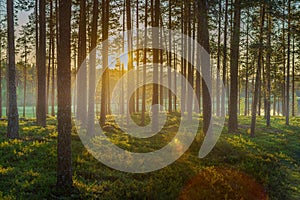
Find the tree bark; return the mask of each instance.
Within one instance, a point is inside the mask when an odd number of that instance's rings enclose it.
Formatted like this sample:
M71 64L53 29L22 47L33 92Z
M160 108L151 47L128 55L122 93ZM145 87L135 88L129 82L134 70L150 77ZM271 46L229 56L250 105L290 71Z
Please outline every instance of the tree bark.
M126 4L124 0L123 9L123 19L122 26L123 30L122 37L122 52L124 55L125 47L125 20ZM121 118L124 114L124 94L125 96L124 91L124 81L122 78L121 82L122 86L121 91L121 102L120 100L121 105L120 110L121 108ZM124 71L124 64L126 63L122 63L121 66L121 77L123 76L125 72Z
M190 85L190 87L188 87L187 106L188 120L191 121L192 121L193 108L193 90L194 86L193 81L193 76L192 57L192 43L191 36L192 38L191 21L191 5L190 1L186 1L187 11L189 13L190 13L187 17L187 28L188 38L187 42L188 46L187 51L188 49L188 60L189 58L188 67L188 81Z
M71 147L71 132L72 128L71 117L71 60L70 53L71 21L71 0L59 0L59 31L58 54L57 61L58 63L57 72L58 97L58 150L57 148L58 156L57 179L57 188L66 194L70 195L72 183L72 170Z
M102 79L102 83L101 102L101 110L100 123L103 127L105 124L107 111L108 97L107 98L108 90L108 78L107 69L105 69L108 65L108 40L107 42L109 31L109 26L108 22L109 20L109 16L110 0L103 0L102 3L102 34L103 48L102 50L103 64L102 66L104 71L103 74Z
M37 125L45 127L46 125L46 112L47 108L46 91L46 31L45 10L45 0L39 0L39 40L38 55L38 59L39 61L37 67L38 83L38 87L37 118Z
M52 44L52 65L51 63L52 67L52 78L51 95L51 116L55 116L55 106L54 108L55 104L55 45L56 47L54 40L54 31L53 29ZM51 12L53 12L53 8L52 1L51 6ZM56 30L56 34L58 34L58 30ZM58 21L58 19L56 19L56 24ZM54 26L51 27L54 28ZM56 5L57 7L57 4Z
M292 50L293 48L292 53L292 81L293 79L292 86L292 116L295 117L295 34L293 34L293 41Z
M181 113L185 113L186 111L186 81L185 83L186 77L187 66L186 59L185 60L186 56L187 43L185 35L187 35L186 21L187 15L187 10L185 2L182 2L181 11L182 34L183 34L182 39L182 47L183 53L181 61L181 71L182 75L181 86Z
M271 10L271 6L269 3L268 25L267 44L267 52L266 71L266 109L265 107L266 115L266 122L267 126L270 126L271 120L270 121L271 117L271 51L272 51L271 47L271 43L272 25Z
M78 49L78 64L77 64L79 72L77 80L78 80L77 85L77 117L81 122L84 127L88 121L86 121L87 117L87 64L85 60L87 55L86 56L87 46L87 41L86 37L87 31L86 25L87 27L86 10L86 0L80 0L80 15L79 28Z
M219 0L219 4L218 21L218 36L217 59L217 74L216 91L216 115L219 116L221 115L220 108L220 97L221 99L220 92L220 71L221 53L221 18L222 6L222 2L223 1Z
M141 120L141 124L142 126L145 125L145 121L146 103L146 73L147 55L147 43L148 33L147 35L148 27L148 0L145 0L145 32L144 39L145 37L144 46L143 54L144 52L143 59L143 81L142 98L142 107Z
M287 56L287 71L286 88L286 125L289 125L290 105L290 58L291 58L290 54L291 50L290 46L291 40L291 0L288 0L288 33Z
M23 93L24 91L23 98L23 118L27 117L26 116L26 99L27 83L27 44L25 44L25 59L23 72L24 76L24 89Z
M169 113L172 112L172 90L171 92L172 84L172 77L171 73L172 59L172 50L171 52L172 46L172 30L171 32L172 26L172 2L173 1L169 0L168 13L169 11L169 23L168 21L169 29L169 39L168 37L169 42L169 46L168 61L168 88L169 86L168 95L168 111ZM175 85L173 86L175 86L174 88L177 86Z
M212 115L212 104L210 95L209 91L211 88L211 77L210 58L206 56L206 54L201 52L200 57L200 61L202 73L202 77L206 77L207 78L205 79L209 81L204 81L204 78L202 78L202 96L203 102L202 106L203 112L203 130L204 134L209 134L208 131L209 126L211 117ZM198 6L197 4L198 14L198 29L199 33L198 38L199 44L205 49L208 54L210 54L209 36L208 25L208 1L206 0L197 0Z
M283 31L282 37L283 55L283 73L282 90L282 98L281 96L282 102L282 113L284 117L286 114L286 36L285 23L286 19L285 14L286 9L285 8L286 0L283 0L283 5L282 11L283 9L282 16L283 14L282 25L282 33Z
M139 78L140 80L139 73L140 57L140 46L139 42L140 44L139 31L140 33L139 28L139 0L136 0L136 19L137 35L137 49L136 53L137 65L137 71L136 78L137 83L139 83ZM140 107L139 102L140 102L139 98L140 100L140 90L141 89L137 88L136 93L136 112L139 113L140 111Z
M58 0L55 0L55 4L56 20L56 36L55 40L56 39L55 43L57 48L58 48L59 36L59 5ZM53 59L53 63L52 80L52 116L56 115L55 114L54 107L55 99L54 101L55 95L55 70L54 61ZM58 51L56 48L56 60L58 57ZM74 108L75 110L76 106L74 103ZM75 113L76 109L74 112ZM54 51L54 49L52 50ZM54 56L54 52L53 53Z
M51 37L52 32L51 27L50 29L50 35L49 42L48 57L48 61L47 74L46 72L47 77L46 82L47 80L46 87L46 114L49 114L49 102L50 86L51 70L51 59L52 47L53 49L52 44L53 46ZM51 15L51 11L50 13L50 28L52 25L51 18L52 18ZM52 4L51 1L50 3Z
M8 35L8 68L8 75L9 79L8 94L9 92L8 99L9 105L8 120L7 133L7 137L11 139L14 139L19 137L19 126L18 117L19 119L17 104L16 83L16 74L15 57L14 24L14 11L13 4L14 4L13 0L7 0L7 13Z
M241 4L240 0L235 0L234 5L234 22L233 33L231 41L231 45L230 64L230 93L229 112L228 131L233 132L237 131L238 127L237 111L238 99L238 82L239 60L239 53L240 31L240 26L241 8Z
M246 42L246 75L245 92L245 105L244 116L247 116L248 115L248 111L249 107L248 100L249 100L248 95L249 77L249 18L250 12L249 14L249 10L248 8L247 15L247 28L246 33L247 37Z
M96 49L95 49L97 45L97 35L98 27L97 29L98 15L98 0L94 0L93 7L92 31L91 42L90 62L89 65L89 91L88 112L88 133L90 136L94 136L95 114L95 99L96 79Z
M177 112L177 94L176 96L177 92L177 72L176 74L177 70L177 56L178 55L174 54L174 73L175 71L174 76L174 94L175 92L174 99L174 111ZM176 50L176 45L174 42L174 52L176 52L177 48Z
M131 6L131 2L130 0L126 0L126 20L127 34L128 44L127 42L128 48L128 71L132 70L133 68L133 53L131 52L132 50L132 25ZM127 97L129 101L128 105L129 107L129 113L127 114L131 114L134 113L135 109L134 104L135 106L134 99L134 93L133 95L129 97L129 96ZM129 75L128 78L128 90L134 82L134 77ZM129 116L127 116L128 121L129 120ZM127 95L129 95L128 93Z
M223 83L226 89L227 85L226 75L227 69L227 35L228 17L228 0L226 0L225 7L225 11L224 16L225 14L224 31L224 38L223 55ZM222 90L221 108L221 116L223 116L223 118L226 114L226 95L225 90Z
M35 45L36 61L36 70L38 70L39 62L39 0L36 0L35 3L35 10L34 8L35 16ZM36 105L38 104L38 100L36 97ZM37 92L35 88L34 92L35 91L37 97ZM36 82L35 80L35 84L36 86ZM32 107L34 108L34 106ZM34 109L32 110L34 111ZM36 111L35 112L36 114ZM37 115L36 116L37 118Z
M153 49L153 84L152 105L154 105L153 109L152 110L152 129L154 132L158 131L158 111L159 111L157 106L159 102L158 101L158 84L154 84L158 82L158 68L157 64L159 63L159 51L157 48L159 45L159 33L158 28L159 28L160 8L160 0L155 0L154 11L155 11L154 15L153 28L154 26L152 39Z
M159 83L160 81L159 90L159 102L161 106L160 107L160 111L163 111L164 101L164 86L162 85L163 81L163 77L164 73L163 72L164 52L162 49L163 47L163 40L167 41L166 40L166 37L164 40L163 35L163 29L159 30L159 45L160 47L159 52L160 56L159 59L160 67L160 72L159 79L160 77ZM160 12L161 25L163 28L163 22L161 17L161 13ZM168 57L167 55L167 59L168 61ZM167 44L166 47L167 49Z

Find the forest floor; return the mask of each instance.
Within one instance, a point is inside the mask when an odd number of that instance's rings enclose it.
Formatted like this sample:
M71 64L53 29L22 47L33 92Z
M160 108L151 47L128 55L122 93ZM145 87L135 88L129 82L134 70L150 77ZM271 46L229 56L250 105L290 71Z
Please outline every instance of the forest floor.
M272 118L272 127L266 127L263 117L258 117L258 125L255 138L251 138L248 133L249 131L250 117L239 117L240 124L239 133L229 134L225 128L217 144L211 153L203 159L198 159L198 153L201 142L196 140L182 157L169 166L154 172L143 174L134 174L117 171L103 165L88 153L74 129L72 136L73 178L74 186L72 199L196 199L245 199L300 199L300 118L291 118L291 126L284 126L285 121L283 117ZM15 140L9 140L5 137L6 133L6 122L0 122L0 199L69 199L59 197L55 188L57 161L57 140L56 119L48 119L48 125L45 129L37 126L33 120L20 121L20 133L21 139ZM167 137L162 134L158 135L152 145L146 145L141 141L135 141L129 140L127 135L121 133L117 130L111 130L112 141L121 147L132 149L136 147L142 147L146 152L162 146L170 141L172 134ZM169 130L175 130L178 123L177 115L173 115L165 128Z

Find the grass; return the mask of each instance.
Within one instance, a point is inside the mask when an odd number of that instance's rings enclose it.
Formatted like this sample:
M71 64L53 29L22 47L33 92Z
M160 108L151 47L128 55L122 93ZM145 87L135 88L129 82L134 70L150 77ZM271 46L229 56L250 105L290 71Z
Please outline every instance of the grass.
M33 120L20 121L21 139L15 140L6 140L6 122L0 122L0 146L1 150L0 163L0 199L145 199L269 199L300 199L300 118L291 118L291 126L285 126L285 119L281 117L272 118L272 128L265 127L263 118L258 117L258 126L255 138L250 138L248 133L250 118L246 117L240 117L240 127L238 133L230 134L225 129L213 151L205 159L199 159L197 155L201 142L201 133L183 156L171 165L155 172L143 174L134 174L117 171L103 165L90 155L82 144L75 130L72 134L72 143L73 175L74 189L71 198L63 198L58 195L55 189L57 153L56 147L57 143L56 119L52 118L48 120L48 125L45 129L37 126ZM147 140L140 140L132 138L118 129L112 120L107 124L111 141L123 148L137 152L148 152L162 147L170 141L177 129L178 115L170 115L166 125L161 133ZM167 130L171 130L171 134L165 134Z

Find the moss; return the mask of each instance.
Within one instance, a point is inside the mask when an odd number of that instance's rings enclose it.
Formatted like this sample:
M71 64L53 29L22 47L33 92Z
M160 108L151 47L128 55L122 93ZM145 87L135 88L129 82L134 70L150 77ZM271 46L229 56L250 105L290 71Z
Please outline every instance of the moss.
M258 118L258 125L255 138L251 138L247 132L251 119L247 117L240 117L240 134L227 134L226 127L214 150L205 158L200 160L197 156L203 137L200 133L196 140L182 157L172 164L160 170L145 174L133 174L116 171L99 162L85 149L75 131L72 134L72 149L74 190L70 198L74 199L189 199L195 196L204 199L249 199L257 197L275 199L300 199L300 122L299 118L291 118L291 126L285 126L285 119L281 117L272 118L272 128L266 127L263 118ZM17 140L9 140L5 138L7 122L0 122L0 146L1 150L0 165L0 199L48 199L59 198L55 189L57 153L56 147L57 143L56 119L50 118L46 128L37 127L32 119L20 122L20 132L21 138ZM109 126L113 128L113 132L107 133L113 143L128 150L138 152L148 152L158 149L167 144L171 140L178 129L179 115L175 113L168 116L167 122L161 133L146 140L141 140L131 137L127 134L122 132L114 122L114 117L110 118ZM139 116L134 116L137 121Z

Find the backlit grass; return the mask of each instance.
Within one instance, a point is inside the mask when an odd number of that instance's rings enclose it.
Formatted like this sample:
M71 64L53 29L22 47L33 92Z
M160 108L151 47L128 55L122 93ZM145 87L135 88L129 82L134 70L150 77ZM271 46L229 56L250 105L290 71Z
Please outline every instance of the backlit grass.
M185 154L173 164L160 170L144 174L133 174L116 171L104 165L91 156L81 143L75 129L72 135L73 171L74 190L71 199L191 199L196 196L202 199L251 199L255 198L268 199L300 199L300 118L291 118L291 126L285 126L285 119L281 117L272 118L272 128L265 127L264 118L258 118L258 125L255 138L250 138L248 131L251 119L247 117L240 117L240 128L238 134L228 134L225 128L215 148L206 158L200 160L197 156L201 143L201 139L196 140ZM0 122L0 146L1 150L0 163L0 199L55 199L60 197L55 190L57 153L56 147L57 141L56 119L50 118L46 128L37 127L33 120L20 121L20 132L21 138L17 140L6 140L6 122ZM168 143L177 131L178 115L170 115L166 125L161 133L147 140L136 139L123 132L111 121L107 124L111 141L122 148L139 152L148 152L160 148ZM203 138L200 133L199 138Z

